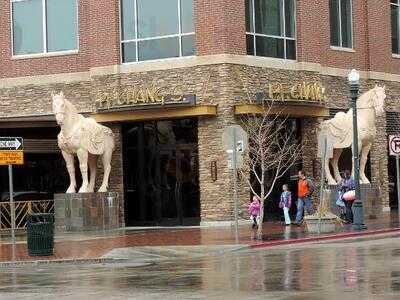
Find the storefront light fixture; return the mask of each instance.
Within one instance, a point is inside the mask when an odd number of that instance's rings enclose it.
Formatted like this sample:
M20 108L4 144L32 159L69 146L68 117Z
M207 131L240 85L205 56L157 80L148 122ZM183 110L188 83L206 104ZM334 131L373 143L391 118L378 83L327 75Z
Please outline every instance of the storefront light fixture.
M360 77L360 75L358 71L354 69L352 69L350 73L348 75L348 80L350 84L355 85L359 85Z

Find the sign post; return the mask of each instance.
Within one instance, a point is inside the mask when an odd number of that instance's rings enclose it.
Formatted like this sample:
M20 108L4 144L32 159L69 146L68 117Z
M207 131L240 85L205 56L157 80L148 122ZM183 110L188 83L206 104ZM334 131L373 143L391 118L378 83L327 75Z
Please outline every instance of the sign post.
M238 221L238 207L237 186L237 150L235 146L237 142L236 129L237 128L233 128L232 131L233 135L232 133L233 144L235 148L236 149L233 149L232 157L233 169L233 175L234 195L234 207L235 227L235 235L236 243L238 243L239 236Z
M23 139L20 137L0 137L0 165L8 165L9 181L9 196L10 202L11 224L12 253L12 261L15 261L16 240L15 237L15 210L13 190L13 170L12 165L20 165L24 163L23 150Z
M396 178L397 192L398 204L398 208L399 218L400 216L400 164L399 155L396 155Z
M9 179L9 196L10 202L11 222L11 226L12 246L12 261L15 261L15 249L16 245L15 232L15 208L13 196L13 172L12 165L10 164L8 165Z
M399 218L400 216L400 157L399 159L400 151L400 135L390 135L389 138L389 151L391 156L395 156L396 160L396 188L397 192L398 208Z
M248 141L248 137L247 133L243 130L241 126L237 125L234 125L227 127L223 134L222 138L224 146L228 155L228 166L233 172L233 195L234 207L235 229L235 239L237 244L239 240L238 215L238 206L237 183L237 168L242 166L243 160L241 156L245 150L247 146Z

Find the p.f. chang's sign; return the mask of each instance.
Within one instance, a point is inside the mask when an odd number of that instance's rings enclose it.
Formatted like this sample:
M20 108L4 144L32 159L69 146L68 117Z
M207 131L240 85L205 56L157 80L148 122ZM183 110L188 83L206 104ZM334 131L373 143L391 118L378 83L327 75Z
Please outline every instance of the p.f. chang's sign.
M143 87L133 87L117 88L107 91L99 92L96 97L96 107L98 111L130 110L137 109L143 109L160 107L183 106L190 106L195 105L196 97L194 94L183 94L182 87L178 86L171 89L169 93L165 90L151 85L152 86L141 88Z
M266 100L281 101L290 101L311 102L324 103L326 100L325 89L320 83L316 82L304 82L292 85L288 85L280 83L273 83L268 85L267 91L258 93L256 95L257 102L261 102Z

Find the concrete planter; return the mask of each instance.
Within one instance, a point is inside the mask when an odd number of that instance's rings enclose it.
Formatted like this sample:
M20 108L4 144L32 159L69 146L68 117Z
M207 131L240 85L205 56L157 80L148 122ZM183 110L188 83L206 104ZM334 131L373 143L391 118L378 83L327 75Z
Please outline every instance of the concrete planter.
M305 222L307 227L307 231L310 233L325 233L334 232L336 227L336 222L337 222L336 218L328 217L322 217L320 218L312 216L306 216L305 218Z

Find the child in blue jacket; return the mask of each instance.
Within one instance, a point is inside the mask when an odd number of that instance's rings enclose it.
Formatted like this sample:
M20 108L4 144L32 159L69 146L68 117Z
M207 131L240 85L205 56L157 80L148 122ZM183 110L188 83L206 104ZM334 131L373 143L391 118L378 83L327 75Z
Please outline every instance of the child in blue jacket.
M290 225L291 223L290 217L289 214L289 210L291 206L292 201L291 192L290 192L287 184L284 184L282 188L283 188L283 191L280 197L279 207L283 209L285 221L285 225Z

